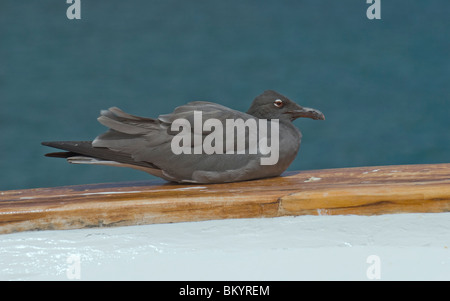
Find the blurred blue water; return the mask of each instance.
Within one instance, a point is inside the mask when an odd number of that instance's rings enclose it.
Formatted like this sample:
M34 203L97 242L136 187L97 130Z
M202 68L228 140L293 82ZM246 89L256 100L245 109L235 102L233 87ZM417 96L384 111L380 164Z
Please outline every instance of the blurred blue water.
M81 20L67 20L66 15L67 3L62 0L1 0L0 8L0 190L92 183L151 179L147 174L137 171L110 167L69 165L65 161L42 157L49 150L39 144L43 140L89 140L106 129L95 121L100 109L117 106L133 114L152 116L171 112L174 107L195 100L209 100L245 111L255 96L267 89L275 89L301 104L321 110L327 117L325 122L301 119L295 122L305 135L299 154L288 170L347 167L354 166L450 162L450 90L449 86L450 72L450 2L446 0L420 1L392 0L382 2L382 20L367 20L365 0L294 0L290 1L270 0L200 0L192 1L170 0L121 1L117 0L83 0L81 6Z

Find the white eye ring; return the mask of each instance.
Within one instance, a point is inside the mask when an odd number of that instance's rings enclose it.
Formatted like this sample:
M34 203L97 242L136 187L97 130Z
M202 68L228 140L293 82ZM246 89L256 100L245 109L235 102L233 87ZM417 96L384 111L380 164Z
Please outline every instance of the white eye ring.
M274 102L274 105L279 108L283 107L284 106L284 102L282 100L278 99L277 98Z

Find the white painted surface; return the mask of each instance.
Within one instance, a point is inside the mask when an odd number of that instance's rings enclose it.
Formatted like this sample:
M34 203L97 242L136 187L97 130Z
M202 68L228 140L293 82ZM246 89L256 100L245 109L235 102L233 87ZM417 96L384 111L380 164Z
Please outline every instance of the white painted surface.
M256 219L241 219L110 228L29 232L0 235L0 280L64 280L77 275L82 280L368 280L367 273L377 268L381 280L450 280L450 213L431 214L404 214L373 216L308 216ZM379 259L379 267L366 260L372 255Z

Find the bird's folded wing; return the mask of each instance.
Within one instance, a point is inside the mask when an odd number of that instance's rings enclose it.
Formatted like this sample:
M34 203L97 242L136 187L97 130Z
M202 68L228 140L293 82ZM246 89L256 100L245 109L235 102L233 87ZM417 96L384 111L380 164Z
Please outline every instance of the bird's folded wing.
M241 119L245 121L254 117L248 114L234 110L218 104L208 102L196 101L176 108L173 113L159 116L158 119L146 118L128 114L115 107L102 111L98 121L109 128L107 132L98 136L91 144L95 147L104 147L124 153L130 154L133 159L137 161L155 162L154 160L164 161L168 158L172 158L171 149L171 141L177 135L183 135L184 133L177 132L171 130L171 126L174 121L178 119L185 119L191 124L191 131L183 132L187 135L194 134L187 139L193 139L193 135L202 135L202 139L212 131L204 131L203 126L200 132L194 130L195 111L202 113L202 122L212 118L219 120L224 128L227 119ZM223 136L223 147L228 145L226 139L233 139L234 144L229 145L236 145L237 136L231 137ZM195 144L191 144L192 149Z

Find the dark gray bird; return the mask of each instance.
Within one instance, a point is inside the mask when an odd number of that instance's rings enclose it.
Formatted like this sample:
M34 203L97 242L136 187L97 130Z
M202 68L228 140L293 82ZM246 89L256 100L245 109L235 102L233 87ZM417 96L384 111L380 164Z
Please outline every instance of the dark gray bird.
M325 120L324 116L320 111L300 106L286 97L272 90L268 90L256 97L246 113L240 112L215 103L200 101L191 102L175 109L173 113L159 116L155 119L130 115L115 107L102 111L98 121L110 129L91 141L71 141L43 142L44 145L64 150L65 152L50 153L45 156L66 158L69 163L83 164L97 164L132 168L144 171L167 180L182 183L220 183L233 182L278 176L287 169L297 155L302 137L301 133L291 122L301 116L318 120ZM245 145L240 147L241 152L237 154L239 146L239 131L230 137L224 129L219 129L221 125L213 122L207 128L205 121L210 119L219 120L225 129L227 120L235 120L242 119L247 125L256 124L259 132L263 124L267 127L267 134L265 154L261 144L256 144L256 153L251 151L251 136L261 138L251 131L251 126L241 128L241 135L245 131ZM265 165L261 164L261 158L267 157L267 146L273 146L277 142L279 146L276 163ZM207 152L204 144L201 153L193 148L200 146L195 143L196 139L202 142L209 138L209 146L215 147L216 152ZM180 128L172 127L181 120L187 120L192 127ZM279 132L277 141L271 130L277 128L270 122L278 120ZM197 118L200 111L202 119L199 129ZM173 150L179 146L185 148L182 153ZM177 143L172 142L175 137L179 138Z

